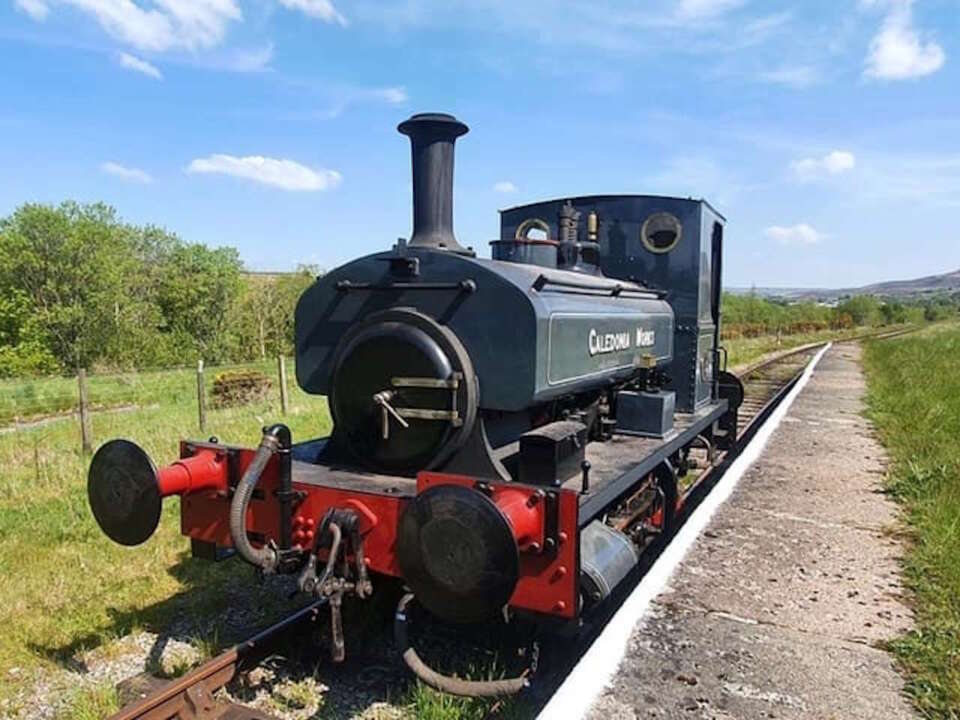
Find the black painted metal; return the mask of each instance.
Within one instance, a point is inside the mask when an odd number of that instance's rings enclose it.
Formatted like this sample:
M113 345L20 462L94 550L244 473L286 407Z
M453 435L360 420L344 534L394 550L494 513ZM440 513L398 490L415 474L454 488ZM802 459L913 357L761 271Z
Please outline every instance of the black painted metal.
M592 195L548 200L501 210L501 240L513 239L518 227L534 219L543 221L549 228L549 235L556 237L560 233L559 216L568 203L581 214L581 223L592 215L597 217L600 267L604 276L637 282L664 292L676 316L673 364L669 373L677 396L677 408L684 413L706 405L714 395L714 352L716 327L712 299L719 275L713 268L713 248L715 228L721 232L725 219L703 200L645 195ZM678 220L682 228L681 237L675 247L667 252L654 252L644 245L641 237L645 221L660 213L669 213Z
M338 346L333 385L329 397L330 410L335 424L333 442L348 453L355 462L381 472L413 475L420 470L435 468L460 448L472 429L477 410L477 385L470 356L453 333L427 316L405 309L396 309L373 314L354 324ZM457 414L457 421L438 419L408 422L403 428L392 413L383 416L386 406L400 412L407 408ZM411 378L447 382L456 377L460 380L455 388L395 385L396 378ZM378 394L386 398L383 407L373 400Z
M117 438L100 447L92 459L88 474L88 495L90 507L99 526L115 542L129 546L139 545L153 534L159 523L162 501L158 485L156 468L148 454L133 442Z
M457 243L453 230L453 193L454 149L455 139L468 132L469 128L451 115L439 113L422 113L413 116L398 126L398 131L410 137L412 153L413 173L413 233L408 246L436 249L443 249L464 254L474 254Z
M424 606L437 616L455 622L473 622L494 617L508 601L519 577L519 551L508 521L492 500L478 490L456 485L438 485L419 494L408 505L400 521L396 550L404 578Z
M698 415L694 422L663 443L617 479L605 484L590 494L582 496L579 513L579 524L581 528L608 511L610 507L635 488L637 484L680 449L692 442L726 412L727 406L725 401L720 401L711 411Z
M280 512L279 517L280 543L280 549L286 551L292 547L292 530L293 502L296 495L292 487L292 437L290 429L286 425L279 423L270 427L267 431L279 440L276 455L278 478L278 488L275 494L278 500Z

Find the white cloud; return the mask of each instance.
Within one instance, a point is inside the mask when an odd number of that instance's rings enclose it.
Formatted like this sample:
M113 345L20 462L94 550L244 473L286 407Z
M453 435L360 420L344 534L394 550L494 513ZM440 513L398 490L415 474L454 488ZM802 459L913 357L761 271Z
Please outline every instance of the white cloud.
M504 180L496 182L493 186L493 191L500 193L512 193L518 190L517 186L511 181Z
M861 200L872 203L903 203L912 214L921 208L932 207L960 208L960 154L953 153L917 154L894 152L895 153L873 155L863 161L863 170L851 188Z
M329 23L335 23L345 26L349 23L344 16L338 12L330 0L277 0L281 5L289 9L298 10L309 16L322 20Z
M214 154L204 158L194 159L185 170L190 174L223 174L241 178L291 191L325 191L336 187L342 182L342 176L338 171L326 169L314 169L291 160L256 156L239 157L222 154Z
M126 181L138 183L147 184L152 182L152 177L146 172L140 169L128 167L112 161L108 161L100 164L100 170L105 173L122 179Z
M871 41L864 71L865 76L878 79L895 80L919 77L934 73L944 65L946 56L942 47L933 40L924 40L913 26L912 9L913 0L888 0L884 2L869 0L867 6L885 5L889 9L880 30Z
M16 8L24 12L37 21L43 21L49 13L49 8L43 0L15 0L15 4Z
M374 89L367 92L373 98L379 99L389 104L403 104L409 100L409 96L405 88L400 85L395 87L389 87Z
M692 20L696 19L713 18L744 5L747 0L680 0L677 10L677 15L682 18Z
M244 73L254 73L268 70L274 54L274 46L271 42L259 48L234 50L221 59L213 63L213 67L233 72Z
M790 226L769 226L764 232L765 236L784 245L812 245L821 242L826 236L804 222Z
M856 159L854 153L844 150L835 150L820 158L805 158L792 163L791 167L796 176L802 181L813 180L826 175L838 175L851 170L856 166Z
M121 52L118 59L121 66L130 70L144 74L159 80L164 78L159 69L149 62L127 53Z
M377 102L392 105L400 105L405 103L410 99L405 87L397 86L378 88L369 88L342 86L331 90L332 104L327 110L320 114L325 117L334 118L339 116L350 107L356 104L368 102Z
M66 5L92 16L110 36L119 41L142 50L160 52L175 48L197 49L215 46L222 40L231 21L242 21L242 13L235 0L153 0L152 7L146 8L132 0L17 0L19 6L38 19L45 17L52 5Z
M799 89L807 88L819 82L820 77L817 69L811 66L800 65L796 66L784 66L776 69L765 71L760 74L760 79L766 82L783 85Z

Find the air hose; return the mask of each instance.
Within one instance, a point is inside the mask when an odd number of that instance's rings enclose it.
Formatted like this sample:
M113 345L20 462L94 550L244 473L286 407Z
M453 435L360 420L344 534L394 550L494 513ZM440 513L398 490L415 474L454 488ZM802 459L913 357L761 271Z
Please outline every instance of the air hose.
M265 429L262 439L254 456L236 487L230 506L230 533L234 547L243 559L267 573L273 572L278 565L279 556L275 548L267 545L258 549L251 544L247 535L246 520L248 506L263 471L272 456L280 447L277 426Z
M444 675L427 666L410 644L407 630L409 621L407 609L414 597L411 592L401 598L396 611L394 626L395 641L405 663L414 675L427 685L448 694L465 697L479 697L488 698L514 695L529 685L526 672L519 677L499 680L480 681L466 680Z

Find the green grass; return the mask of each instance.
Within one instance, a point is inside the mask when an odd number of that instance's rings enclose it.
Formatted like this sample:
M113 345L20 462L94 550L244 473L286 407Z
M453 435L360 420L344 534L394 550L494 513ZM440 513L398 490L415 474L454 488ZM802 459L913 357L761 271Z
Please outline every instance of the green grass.
M178 499L166 500L159 530L146 544L135 549L120 547L103 536L87 507L86 474L89 458L81 454L78 419L70 417L0 435L0 605L4 610L4 632L0 634L0 698L9 697L51 667L68 665L72 656L140 629L158 632L190 616L198 622L189 634L207 633L209 644L234 640L220 633L219 620L228 609L241 605L266 623L290 605L273 588L253 583L252 570L240 562L213 564L189 558L189 542L180 535ZM295 439L307 439L328 433L330 422L325 398L305 395L291 383L291 413L283 418L278 400L229 409L209 410L206 434L198 433L194 371L180 371L145 380L157 402L145 408L119 413L92 413L92 428L97 444L114 437L127 437L142 445L160 465L176 458L179 438L216 435L224 442L255 446L263 424L283 419L291 427Z
M771 353L800 346L808 343L842 339L869 332L873 328L856 328L851 330L827 330L809 333L801 333L789 335L783 335L780 339L775 335L769 335L751 338L724 339L723 344L728 350L728 368L732 370L749 364Z
M908 674L907 691L924 717L960 719L960 327L933 327L905 338L866 343L865 363L869 387L869 412L892 459L889 475L889 490L902 505L911 540L904 566L906 584L912 592L917 626L916 630L890 644Z
M493 699L469 698L456 697L439 692L417 681L411 685L403 704L409 716L418 720L484 720L488 718L502 718L506 720L530 716L529 711L524 712L515 700L508 698L499 700Z
M68 697L66 701L54 716L55 720L100 720L119 710L119 701L117 693L114 687L108 684L94 686L94 687L76 691Z
M155 405L169 407L178 406L192 399L196 405L196 369L176 369L99 375L88 374L88 399L93 408L113 408L129 406L144 408ZM0 380L0 425L24 421L78 410L79 391L77 378L72 376L29 379ZM208 394L215 374L226 368L258 369L276 381L276 359L268 361L231 366L205 368L205 382ZM287 361L291 376L288 382L292 383L293 362Z

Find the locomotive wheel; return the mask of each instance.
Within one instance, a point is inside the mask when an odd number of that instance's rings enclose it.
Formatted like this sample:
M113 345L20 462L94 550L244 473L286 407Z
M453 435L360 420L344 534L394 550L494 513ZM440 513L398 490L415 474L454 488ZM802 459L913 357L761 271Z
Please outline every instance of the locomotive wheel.
M421 493L408 505L400 522L397 543L397 554L404 578L422 604L434 615L452 622L476 622L494 617L507 603L519 579L519 551L508 521L493 501L478 490L456 485L438 485Z

